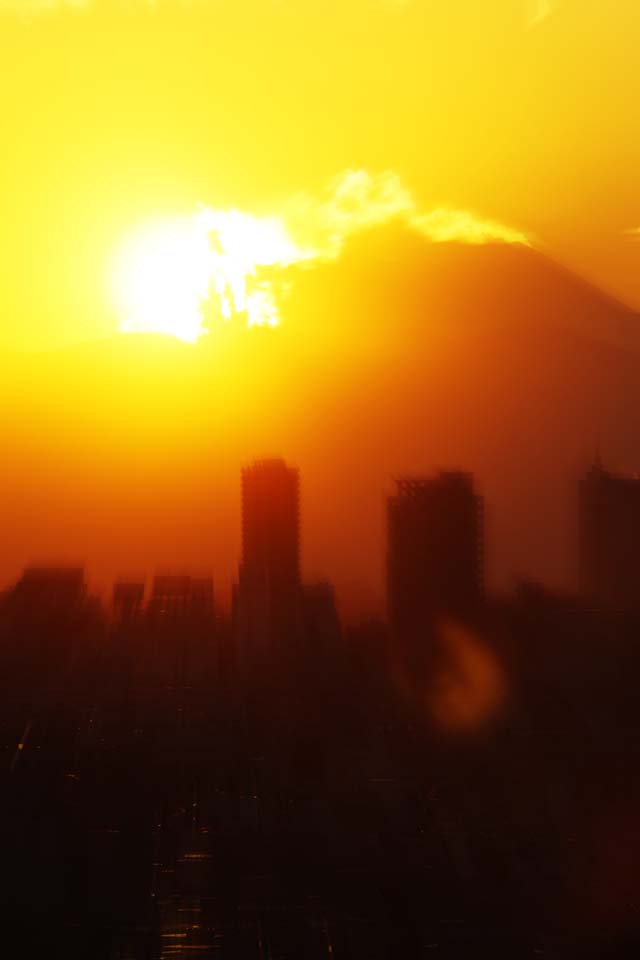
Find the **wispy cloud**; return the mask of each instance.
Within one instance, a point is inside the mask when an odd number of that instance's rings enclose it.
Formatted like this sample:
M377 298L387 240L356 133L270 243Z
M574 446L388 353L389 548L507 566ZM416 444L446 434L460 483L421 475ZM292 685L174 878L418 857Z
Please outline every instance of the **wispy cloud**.
M9 12L28 16L49 11L65 9L69 10L86 8L93 5L96 0L0 0L0 12ZM556 0L526 0L528 11L528 26L533 27L543 22L551 15L555 8ZM418 0L375 0L379 5L392 11L403 11L414 5ZM150 8L156 7L158 0L114 0L114 2L120 2L123 6L132 3ZM178 3L206 3L208 0L173 0Z
M348 238L365 230L395 221L422 235L431 242L459 242L477 244L494 242L530 245L530 238L522 231L494 220L483 217L472 211L443 206L426 212L420 209L413 195L396 172L390 171L372 174L365 170L348 170L336 177L320 195L303 194L295 196L285 207L283 213L290 230L302 247L315 250L318 256L337 256Z
M250 326L276 326L279 322L280 268L303 262L309 265L337 259L351 236L395 222L435 243L458 242L478 245L491 242L529 244L529 239L523 232L465 210L442 207L424 213L397 173L389 171L374 175L363 169L346 171L334 179L320 194L302 193L294 196L269 218L235 210L216 210L204 207L177 220L155 223L133 236L123 249L113 272L123 332L153 331L172 334L192 342L205 333L205 311L226 320L241 314Z
M0 12L10 12L25 15L31 15L59 9L79 9L88 6L92 0L0 0Z
M529 0L529 9L528 26L534 27L547 20L554 11L555 7L555 0Z

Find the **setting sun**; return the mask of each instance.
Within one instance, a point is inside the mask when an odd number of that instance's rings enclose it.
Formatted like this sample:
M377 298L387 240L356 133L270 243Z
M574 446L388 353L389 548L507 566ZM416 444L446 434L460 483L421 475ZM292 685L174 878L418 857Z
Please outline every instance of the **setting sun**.
M640 954L640 98L640 0L0 0L0 317L2 476L0 483L0 914L7 957L34 960L417 960L638 958Z
M306 256L290 239L283 222L276 218L260 218L238 211L217 211L202 209L196 214L152 223L134 232L121 248L113 268L112 284L122 332L150 332L173 336L188 342L194 342L209 330L205 316L229 321L235 315L244 317L249 326L276 326L280 320L271 284L259 274L260 268L288 265Z

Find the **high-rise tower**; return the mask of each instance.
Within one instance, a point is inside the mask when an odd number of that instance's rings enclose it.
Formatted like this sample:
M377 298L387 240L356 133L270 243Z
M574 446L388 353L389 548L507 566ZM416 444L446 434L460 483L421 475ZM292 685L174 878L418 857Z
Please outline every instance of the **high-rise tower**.
M275 585L300 585L299 537L299 475L297 470L288 466L281 458L257 461L242 469L242 566L246 575L260 577Z
M443 616L466 617L476 610L483 594L483 499L475 493L471 474L457 472L441 472L432 477L406 477L397 480L397 492L388 499L388 545L387 558L388 600L390 624L395 635L408 640L426 634L437 618Z
M299 475L297 469L289 467L281 458L256 461L242 470L242 557L234 603L237 636L241 647L241 657L272 653L289 648L296 638L299 629L301 596L299 534Z
M580 571L580 586L582 597L590 603L603 608L640 611L640 477L614 474L604 469L598 458L582 479L579 495Z

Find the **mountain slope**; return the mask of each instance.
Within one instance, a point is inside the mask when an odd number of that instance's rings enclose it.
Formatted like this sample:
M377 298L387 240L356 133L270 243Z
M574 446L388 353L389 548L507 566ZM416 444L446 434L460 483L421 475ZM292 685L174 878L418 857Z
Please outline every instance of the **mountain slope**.
M195 347L146 337L120 338L14 363L2 382L5 464L0 507L6 520L0 578L10 577L30 557L84 557L99 580L106 581L123 568L152 570L155 564L212 567L224 593L239 555L239 469L241 463L259 455L281 454L302 468L303 562L307 572L334 578L349 612L382 609L384 570L384 497L394 475L449 466L473 470L488 504L489 575L496 584L521 574L570 585L575 567L575 481L597 445L611 465L634 470L640 463L640 388L637 320L632 311L535 251L524 247L433 245L400 230L383 230L358 239L338 261L287 272L293 290L283 305L283 324L276 330L245 330L226 326Z

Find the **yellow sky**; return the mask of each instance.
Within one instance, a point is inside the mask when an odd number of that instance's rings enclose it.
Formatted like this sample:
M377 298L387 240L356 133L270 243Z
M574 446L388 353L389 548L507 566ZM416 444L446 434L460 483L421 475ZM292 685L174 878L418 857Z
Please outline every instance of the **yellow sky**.
M174 301L190 306L182 332L198 331L198 291L207 283L209 256L193 217L217 224L226 239L211 274L226 283L224 302L265 304L257 277L249 288L235 271L250 248L254 263L292 262L310 252L336 258L353 229L397 216L428 240L530 241L640 309L640 139L639 0L195 0L95 0L84 3L0 0L2 148L0 152L0 418L6 453L0 512L6 518L0 582L8 582L30 559L83 559L103 587L129 562L140 571L169 560L200 568L213 564L218 583L230 580L239 548L238 468L256 455L281 454L300 466L304 480L304 568L330 577L355 610L371 609L383 595L382 493L391 474L449 464L474 470L489 502L501 505L490 571L541 573L530 558L542 558L545 575L571 581L566 476L601 436L629 468L637 468L637 430L625 411L636 408L636 366L611 351L589 352L590 323L617 323L616 311L565 291L570 330L584 325L586 339L548 330L544 322L557 306L543 296L534 319L523 303L518 277L546 275L525 248L438 250L413 262L413 237L379 256L380 289L361 282L358 250L322 270L295 273L293 306L278 332L220 328L195 350L183 343L121 337L110 344L79 344L115 334L124 321L137 330L152 307L170 326ZM485 263L503 279L516 266L513 294L507 278L502 312L477 275ZM431 304L444 322L429 326L422 301L415 270L431 272ZM112 273L124 249L124 267L124 311L116 309ZM44 351L67 343L74 349L18 359L4 350ZM170 267L175 258L192 286L185 293ZM469 322L484 297L483 325ZM139 250L149 221L160 227ZM290 253L281 216L298 246ZM550 525L527 523L542 511ZM233 270L220 262L234 248ZM195 256L175 248L181 236ZM563 542L548 548L555 529ZM564 275L546 293L563 289ZM523 488L522 471L536 479Z
M640 5L636 0L408 0L96 0L92 3L0 0L1 113L3 148L0 152L0 226L2 345L35 348L112 333L118 324L107 292L107 266L124 237L148 218L188 214L202 204L273 215L302 190L312 195L347 169L396 172L424 214L439 207L467 210L531 234L560 259L640 308L640 242L626 231L640 225L640 73L637 69Z

